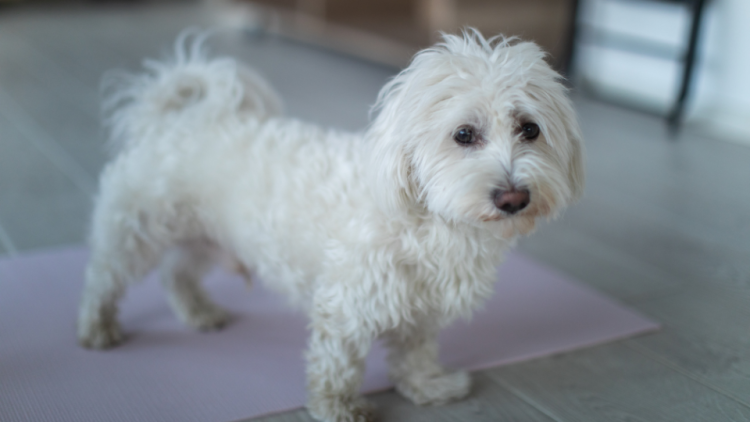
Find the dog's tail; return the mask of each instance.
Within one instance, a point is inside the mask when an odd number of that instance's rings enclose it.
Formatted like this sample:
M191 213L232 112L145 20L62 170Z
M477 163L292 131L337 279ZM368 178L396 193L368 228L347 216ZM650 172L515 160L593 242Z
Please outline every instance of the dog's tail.
M272 88L255 72L230 58L208 58L204 46L209 33L190 30L182 33L176 43L173 56L163 61L149 60L144 61L145 72L138 74L112 73L106 75L103 84L104 99L103 108L106 124L110 131L110 138L116 151L138 143L142 139L147 139L152 132L162 130L165 126L189 122L195 119L220 119L230 117L253 116L262 120L282 113L282 102Z

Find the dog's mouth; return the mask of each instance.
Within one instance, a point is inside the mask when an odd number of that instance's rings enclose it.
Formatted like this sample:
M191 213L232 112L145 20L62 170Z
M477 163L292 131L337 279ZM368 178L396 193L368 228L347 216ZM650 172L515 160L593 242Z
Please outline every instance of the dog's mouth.
M492 223L487 228L502 235L503 237L510 238L521 235L526 235L532 232L536 226L538 216L530 212L525 212L509 216L498 213L491 215L483 216L480 220L484 223Z
M484 216L480 217L480 220L483 222L490 222L503 220L504 218L505 217L500 214L496 214L498 215L490 216Z
M497 212L490 215L482 215L479 219L483 222L495 222L499 221L516 219L521 218L533 217L530 213L526 212L509 215L504 214L501 212Z
M508 214L498 210L494 210L487 214L483 214L479 216L479 220L483 222L492 222L515 219L521 217L528 217L532 214L527 210L520 212L512 214Z

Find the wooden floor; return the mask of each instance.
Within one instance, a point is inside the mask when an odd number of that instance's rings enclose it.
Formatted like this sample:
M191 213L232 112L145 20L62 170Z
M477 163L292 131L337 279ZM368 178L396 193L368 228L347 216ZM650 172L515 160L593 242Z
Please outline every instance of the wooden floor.
M585 198L558 221L548 224L519 245L522 251L570 275L664 324L662 332L562 355L475 373L475 389L468 400L441 407L416 408L391 392L373 395L383 421L750 421L750 148L697 135L694 129L687 128L677 143L668 140L661 120L577 96L576 100L588 146L588 185ZM18 7L0 7L0 252L7 254L83 242L97 175L106 159L98 109L98 83L104 71L113 68L135 68L144 56L161 56L182 27L220 25L225 20L213 10L197 5L141 5L135 7L107 6L59 9ZM274 38L261 38L226 31L213 40L216 51L241 57L260 69L280 91L287 103L288 114L327 125L357 130L366 124L368 108L382 83L396 70ZM310 416L302 410L262 419L268 421L308 421Z

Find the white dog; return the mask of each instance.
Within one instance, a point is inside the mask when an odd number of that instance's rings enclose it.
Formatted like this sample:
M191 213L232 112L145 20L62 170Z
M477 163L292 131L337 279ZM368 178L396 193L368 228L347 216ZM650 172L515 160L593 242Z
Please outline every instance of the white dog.
M208 298L199 285L202 276L221 254L229 255L243 273L254 272L271 287L307 305L312 332L306 356L310 413L322 421L371 421L373 412L358 393L363 374L363 361L374 339L384 338L389 348L390 374L399 392L418 404L436 404L463 397L469 393L469 375L444 369L437 360L437 330L458 316L466 316L492 293L497 266L518 237L532 231L538 218L551 218L580 195L583 186L582 141L574 112L558 75L545 61L545 55L536 44L498 37L486 39L472 29L461 36L445 35L442 43L418 53L410 65L383 88L375 105L376 117L364 134L341 133L280 116L281 102L261 78L231 59L207 59L199 41L179 40L175 59L167 62L146 62L147 71L120 84L109 99L111 133L120 151L104 171L92 223L91 252L78 326L80 344L102 350L121 342L116 306L127 286L161 263L163 281L177 316L201 331L220 328L228 315Z

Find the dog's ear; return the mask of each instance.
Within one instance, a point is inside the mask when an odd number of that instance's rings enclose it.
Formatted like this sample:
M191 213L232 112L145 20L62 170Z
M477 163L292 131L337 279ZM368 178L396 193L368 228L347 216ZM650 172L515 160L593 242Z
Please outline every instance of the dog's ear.
M413 115L415 107L410 103L408 92L413 76L413 66L410 66L386 84L381 90L371 113L378 113L367 131L366 138L369 145L368 154L365 158L368 163L368 173L373 193L382 207L390 212L409 209L417 203L417 187L414 179L412 162L413 146L412 140L415 123L419 119Z
M451 89L463 85L450 80L460 81L464 75L455 67L455 54L452 49L469 48L464 45L469 42L458 36L444 35L445 42L419 52L408 66L386 84L381 90L371 112L376 115L366 134L367 141L370 145L368 161L371 165L372 184L382 204L388 209L406 209L420 206L421 184L419 174L419 159L418 155L419 145L430 141L430 132L442 122L433 120L432 110L439 104L453 95ZM434 89L439 84L445 85L440 89Z
M398 109L401 104L400 93L388 96L388 102L381 107L379 116L367 132L367 141L370 145L369 154L367 158L371 188L378 202L382 207L390 212L407 209L413 206L416 202L415 188L412 173L411 154L408 150L409 145L403 134L395 129L402 120L398 114Z
M567 90L561 82L561 78L550 68L545 64L542 70L548 73L548 77L537 79L536 84L526 88L532 90L535 98L544 98L550 106L545 116L546 126L553 143L553 148L558 151L563 171L566 177L567 187L569 193L565 199L566 204L574 202L582 196L585 184L584 153L584 145L581 131L573 104L568 95Z
M416 190L413 179L409 154L406 152L403 144L375 141L377 145L371 150L370 164L371 168L371 188L376 196L379 204L385 209L390 211L405 210L413 207L416 203Z
M584 154L584 148L583 139L575 111L569 98L561 97L558 103L557 108L562 119L562 123L567 141L564 145L564 149L567 156L567 179L570 195L568 202L573 203L582 196L585 184Z
M571 148L568 166L568 176L569 186L571 190L571 202L577 200L582 196L585 184L584 169L584 158L583 143L580 135L580 131L577 130L570 134L570 144Z

